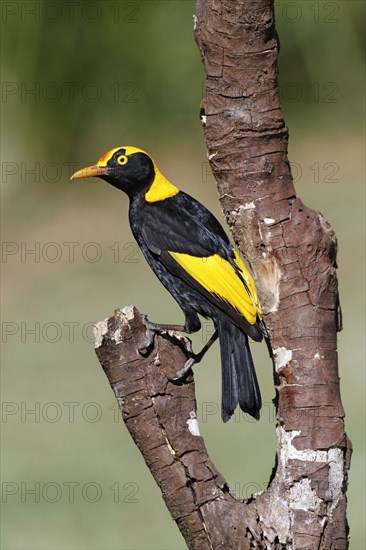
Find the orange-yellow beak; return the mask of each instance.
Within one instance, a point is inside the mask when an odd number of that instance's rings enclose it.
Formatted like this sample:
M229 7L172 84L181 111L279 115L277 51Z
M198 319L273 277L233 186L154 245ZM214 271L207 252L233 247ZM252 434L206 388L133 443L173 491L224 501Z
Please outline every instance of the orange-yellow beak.
M91 177L96 177L106 175L108 175L108 169L109 168L96 165L92 166L90 166L79 170L72 175L70 179L72 180L77 179L79 179Z

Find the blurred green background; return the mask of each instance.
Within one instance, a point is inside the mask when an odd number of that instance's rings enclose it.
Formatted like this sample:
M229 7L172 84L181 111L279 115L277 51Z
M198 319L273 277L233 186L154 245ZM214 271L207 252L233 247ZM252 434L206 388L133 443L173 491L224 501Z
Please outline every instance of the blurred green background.
M213 177L208 174L203 136L198 116L204 78L200 58L192 35L194 4L191 0L52 2L2 2L2 238L3 242L2 381L2 549L183 549L185 544L164 506L159 492L118 415L114 397L93 351L91 324L112 314L115 308L133 303L156 322L181 322L182 316L173 300L153 276L133 242L127 222L127 197L101 181L68 182L72 171L95 161L111 147L130 143L148 150L166 175L221 217ZM364 310L364 69L362 33L364 2L351 0L330 2L276 1L277 26L281 41L280 86L283 109L291 136L289 151L298 192L306 204L324 213L338 235L340 292L345 328L339 337L340 376L347 431L354 448L350 478L348 515L352 534L351 549L365 550L364 511ZM213 348L195 374L201 431L214 461L241 499L265 488L273 465L275 448L272 369L263 346L252 345L265 403L261 422L255 424L239 414L224 427L219 415L220 390L218 346ZM193 339L198 347L212 329L204 323L203 332Z

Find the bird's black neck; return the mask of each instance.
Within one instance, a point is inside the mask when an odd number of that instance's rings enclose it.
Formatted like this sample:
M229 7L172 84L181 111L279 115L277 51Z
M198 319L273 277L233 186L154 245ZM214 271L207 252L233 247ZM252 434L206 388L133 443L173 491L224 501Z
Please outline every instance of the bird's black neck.
M129 207L129 220L132 232L136 240L139 242L140 231L139 228L141 228L144 215L144 211L146 204L146 202L143 195L138 194L128 198L130 199Z

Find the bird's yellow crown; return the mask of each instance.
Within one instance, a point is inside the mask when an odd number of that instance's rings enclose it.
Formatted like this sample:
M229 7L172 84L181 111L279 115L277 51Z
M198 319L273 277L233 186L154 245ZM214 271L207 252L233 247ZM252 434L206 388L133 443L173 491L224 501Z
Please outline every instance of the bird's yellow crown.
M113 149L107 152L101 157L97 163L97 166L104 167L106 167L109 161L117 151L122 150L124 150L126 156L129 156L135 153L142 153L150 157L147 152L143 150L132 146L121 146ZM154 162L154 166L155 168L155 164Z

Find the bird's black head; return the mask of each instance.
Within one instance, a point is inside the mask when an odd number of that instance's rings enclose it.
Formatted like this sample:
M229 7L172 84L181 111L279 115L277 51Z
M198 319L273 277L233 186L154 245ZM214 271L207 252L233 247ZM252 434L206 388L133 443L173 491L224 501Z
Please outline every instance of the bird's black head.
M131 146L124 146L113 149L102 156L96 165L85 168L77 171L70 179L78 179L92 177L100 177L112 185L126 193L132 199L135 197L142 197L149 203L164 200L173 196L179 193L179 189L172 184L161 174L156 165L149 155L142 150Z
M131 197L139 193L147 191L151 186L158 172L158 171L153 161L148 154L140 149L129 146L124 146L113 149L102 156L96 165L85 168L73 174L71 179L75 179L91 177L100 177L112 185L128 194Z

